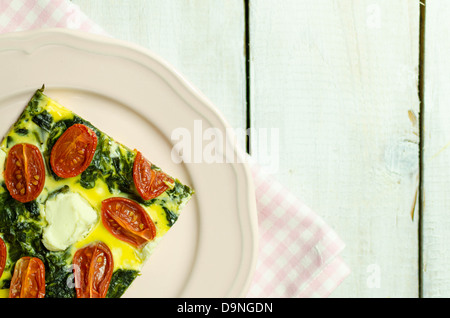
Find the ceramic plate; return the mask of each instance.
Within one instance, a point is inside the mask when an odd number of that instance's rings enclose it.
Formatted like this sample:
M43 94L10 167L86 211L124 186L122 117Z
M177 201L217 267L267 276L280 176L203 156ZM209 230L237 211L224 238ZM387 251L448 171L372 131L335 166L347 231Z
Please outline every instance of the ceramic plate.
M4 135L16 120L35 91L44 84L46 94L89 121L109 135L131 148L140 149L151 160L169 173L195 189L196 193L183 211L178 221L165 237L145 266L142 272L123 297L244 297L249 286L255 264L257 248L257 220L253 186L249 169L243 161L244 155L234 143L235 139L227 123L206 98L169 65L149 51L135 45L105 37L60 29L13 33L0 36L0 136ZM222 143L212 143L204 138L206 132L212 132L222 137ZM191 148L183 147L185 161L179 162L177 155L180 144L186 145L190 141ZM214 157L203 156L204 153L214 153Z

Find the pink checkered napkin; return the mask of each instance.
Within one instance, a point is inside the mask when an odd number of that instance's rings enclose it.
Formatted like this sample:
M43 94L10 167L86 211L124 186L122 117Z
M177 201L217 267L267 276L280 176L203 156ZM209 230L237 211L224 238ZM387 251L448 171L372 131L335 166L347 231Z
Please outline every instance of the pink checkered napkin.
M256 196L259 224L259 255L255 272L248 294L249 297L326 297L341 283L350 272L347 266L340 257L340 252L344 249L344 244L336 234L322 219L295 197L284 187L269 175L264 173L260 166L250 161L256 189ZM103 35L108 35L105 31L93 22L75 5L67 0L0 0L0 33L42 28L51 28L56 27L80 30Z
M345 245L333 230L315 213L270 175L264 172L263 168L254 163L250 163L254 180L258 213L260 245L256 271L248 295L250 297L327 297L344 279L351 272L339 255Z
M106 35L106 32L100 27L94 23L74 4L67 0L0 0L0 33L28 30L42 28L65 28L82 30L83 31Z

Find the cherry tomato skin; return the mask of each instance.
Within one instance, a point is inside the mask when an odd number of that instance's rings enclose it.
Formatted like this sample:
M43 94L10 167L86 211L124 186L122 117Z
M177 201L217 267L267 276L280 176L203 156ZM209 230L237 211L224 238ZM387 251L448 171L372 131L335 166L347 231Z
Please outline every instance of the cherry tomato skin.
M4 242L2 238L0 238L0 277L1 277L4 270L6 264L7 254L6 244Z
M145 200L149 200L153 198L157 197L166 191L170 187L167 183L171 184L175 181L166 174L164 172L152 169L151 163L138 151L133 165L133 178L135 186L137 190L141 197Z
M77 298L105 298L108 290L112 275L114 266L113 257L109 248L104 242L94 242L76 251L73 260L75 283L75 287Z
M35 200L43 190L45 181L45 167L42 155L40 151L36 146L25 143L20 144L16 144L9 150L4 171L4 177L7 188L13 198L23 203L29 202Z
M9 298L45 298L45 268L43 262L39 258L26 256L19 259L16 263L10 285Z
M118 197L114 197L102 201L102 223L115 237L132 245L139 248L143 247L148 242L154 239L156 232L156 228L148 213L136 202L126 198Z
M68 178L77 176L87 169L91 162L94 156L98 141L95 132L83 124L74 124L67 129L58 139L54 145L51 152L50 161L51 167L55 174L62 178Z

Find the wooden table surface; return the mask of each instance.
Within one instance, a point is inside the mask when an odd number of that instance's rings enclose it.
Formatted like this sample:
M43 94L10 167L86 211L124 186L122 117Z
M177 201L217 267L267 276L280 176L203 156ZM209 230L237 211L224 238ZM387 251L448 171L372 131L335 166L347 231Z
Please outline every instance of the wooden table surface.
M93 20L112 36L147 47L174 66L218 107L232 126L243 131L251 127L249 151L266 167L330 225L347 244L342 256L352 270L351 275L333 292L332 297L450 297L450 106L450 0L398 0L394 1L372 0L135 0L72 0Z

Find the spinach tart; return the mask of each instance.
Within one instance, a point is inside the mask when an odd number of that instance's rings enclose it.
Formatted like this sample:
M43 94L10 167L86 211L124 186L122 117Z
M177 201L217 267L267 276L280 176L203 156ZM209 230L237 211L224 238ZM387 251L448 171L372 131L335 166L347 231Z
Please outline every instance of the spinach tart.
M90 123L45 95L44 87L36 92L17 121L9 131L0 144L0 241L0 297L41 298L120 298L139 274L142 267L162 238L177 220L183 207L193 195L193 190L151 163L141 152L128 148L104 133Z

